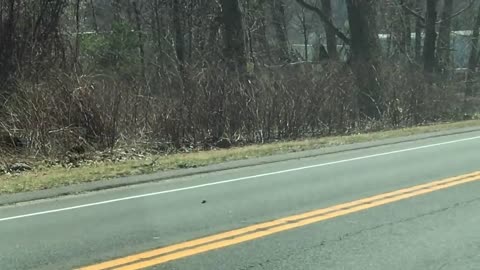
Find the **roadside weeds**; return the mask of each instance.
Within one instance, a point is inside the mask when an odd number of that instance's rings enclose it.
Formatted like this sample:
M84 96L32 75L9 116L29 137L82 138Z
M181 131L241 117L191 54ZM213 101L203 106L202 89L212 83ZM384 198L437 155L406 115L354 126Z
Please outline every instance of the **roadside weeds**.
M120 161L104 161L86 164L76 168L67 168L60 166L47 167L41 165L33 166L33 170L17 174L8 174L0 175L0 194L9 194L47 189L125 176L141 175L170 170L201 167L231 161L262 157L308 150L320 149L332 146L346 145L356 143L367 142L408 136L471 127L480 127L480 120L474 120L451 123L447 123L369 133L346 136L315 138L293 141L279 142L226 149L166 155L148 155L141 159L132 159Z

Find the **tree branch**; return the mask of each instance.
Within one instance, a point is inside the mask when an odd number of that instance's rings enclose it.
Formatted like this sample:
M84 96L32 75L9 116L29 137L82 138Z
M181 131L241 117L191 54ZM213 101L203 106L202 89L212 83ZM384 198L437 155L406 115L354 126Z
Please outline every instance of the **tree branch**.
M425 19L421 14L420 14L410 8L404 3L405 4L401 4L402 8L415 17L419 19L420 19L421 22L424 27Z
M345 44L350 45L351 41L346 35L339 30L325 14L323 11L318 8L307 3L303 0L296 0L296 2L305 8L317 14L323 22L335 32L335 33Z
M441 20L437 21L436 24L442 23L442 22L450 20L458 16L464 12L468 9L474 4L475 0L470 0L469 4L462 9L457 12L453 14L448 18ZM410 8L404 3L400 5L402 6L402 8L412 15L420 20L422 24L422 27L424 27L425 19L423 16Z
M471 0L468 5L464 7L464 8L453 14L449 17L448 18L435 22L438 23L436 24L441 23L445 21L448 21L456 17L461 14L472 6L475 0Z

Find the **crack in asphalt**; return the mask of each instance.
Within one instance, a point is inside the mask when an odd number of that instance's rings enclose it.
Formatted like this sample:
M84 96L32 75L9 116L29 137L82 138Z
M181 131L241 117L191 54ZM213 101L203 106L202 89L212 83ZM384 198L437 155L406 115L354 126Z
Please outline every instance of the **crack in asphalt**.
M341 236L337 240L337 241L341 241L352 236L354 236L364 233L362 232L370 231L382 228L383 227L390 226L398 224L405 223L416 220L421 218L438 214L456 208L465 206L480 201L480 197L466 201L455 203L447 207L442 208L425 213L414 216L415 217L406 218L395 221L390 222L367 228L351 233L347 233Z
M361 234L365 232L370 231L376 230L384 227L397 225L398 224L410 222L424 217L431 216L451 210L459 207L463 207L471 204L476 202L480 202L480 197L478 197L473 199L461 202L455 203L447 207L442 208L408 218L406 218L386 223L356 231L357 232L347 233L342 235L336 239L332 240L323 240L318 244L312 245L289 253L284 255L280 254L275 260L271 258L260 262L252 263L246 266L237 269L240 270L265 269L266 265L273 263L285 261L291 258L310 250L316 249L324 247L330 243L336 243L341 242L347 239ZM440 267L444 267L443 265Z

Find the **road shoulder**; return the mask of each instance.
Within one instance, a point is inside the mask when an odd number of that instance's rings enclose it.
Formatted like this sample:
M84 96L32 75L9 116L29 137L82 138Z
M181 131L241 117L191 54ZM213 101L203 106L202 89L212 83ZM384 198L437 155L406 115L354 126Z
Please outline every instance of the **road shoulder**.
M203 174L241 168L292 160L312 157L356 150L367 149L382 146L429 139L432 138L480 131L480 127L469 127L467 128L455 129L429 133L386 139L370 142L357 143L345 145L328 147L319 149L268 156L264 157L226 162L197 168L182 169L166 171L143 175L123 177L92 182L77 184L44 190L12 194L0 195L0 206L63 196L114 188L183 177L199 174Z

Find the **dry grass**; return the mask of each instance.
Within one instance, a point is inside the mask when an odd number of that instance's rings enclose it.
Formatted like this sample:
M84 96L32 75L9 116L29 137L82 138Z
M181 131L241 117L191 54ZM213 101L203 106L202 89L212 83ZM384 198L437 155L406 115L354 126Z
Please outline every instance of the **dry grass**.
M238 148L197 152L185 154L176 154L161 156L151 155L142 160L129 160L118 162L109 161L90 164L77 168L52 167L48 168L40 166L29 172L17 175L0 175L0 194L14 193L38 190L117 177L121 176L145 174L160 171L192 167L197 167L224 162L272 155L327 147L392 138L459 128L480 126L480 120L474 120L460 122L393 130L348 136L327 137L302 140L281 142L259 145L254 145Z

